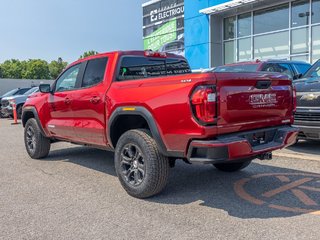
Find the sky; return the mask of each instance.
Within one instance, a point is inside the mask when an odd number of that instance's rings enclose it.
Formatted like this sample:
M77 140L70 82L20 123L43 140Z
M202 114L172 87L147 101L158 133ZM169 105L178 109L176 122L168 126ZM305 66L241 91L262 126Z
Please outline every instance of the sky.
M65 61L70 63L78 59L81 54L86 51L93 50L100 52L105 52L115 50L143 49L142 32L142 4L148 0L0 0L0 63L8 59L17 59L21 60L34 59L43 59L47 61L57 60L60 57Z

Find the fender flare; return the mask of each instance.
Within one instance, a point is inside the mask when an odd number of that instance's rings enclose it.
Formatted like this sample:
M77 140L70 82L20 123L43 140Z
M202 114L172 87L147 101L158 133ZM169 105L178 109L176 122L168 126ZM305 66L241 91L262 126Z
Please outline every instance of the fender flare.
M39 127L41 132L44 135L42 136L47 136L47 135L44 130L40 120L39 117L38 113L35 107L29 106L28 107L24 107L22 111L22 114L21 119L23 127L25 127L25 125L27 121L27 116L26 118L27 113L33 113L35 119Z
M124 115L137 115L143 117L147 122L151 132L152 136L154 139L157 145L160 152L164 155L168 157L183 157L184 154L180 152L176 151L172 151L168 150L162 139L158 128L155 120L153 116L146 108L139 106L123 106L115 109L111 115L109 119L107 136L110 146L114 149L115 147L112 143L110 134L112 128L119 116ZM131 110L122 110L127 108Z

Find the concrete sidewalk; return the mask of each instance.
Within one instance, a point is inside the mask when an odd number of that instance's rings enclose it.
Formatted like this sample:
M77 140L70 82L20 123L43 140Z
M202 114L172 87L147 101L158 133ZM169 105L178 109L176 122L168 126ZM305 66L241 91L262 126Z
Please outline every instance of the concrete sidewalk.
M310 141L300 140L298 143L285 149L280 150L273 152L273 155L278 157L297 158L295 159L311 160L320 161L320 141Z

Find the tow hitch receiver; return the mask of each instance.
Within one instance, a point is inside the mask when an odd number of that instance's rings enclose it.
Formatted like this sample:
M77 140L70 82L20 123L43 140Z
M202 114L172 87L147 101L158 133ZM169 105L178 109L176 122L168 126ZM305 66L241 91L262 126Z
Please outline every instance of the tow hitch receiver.
M258 159L263 160L272 160L272 152L268 152L266 153L260 154L258 157Z

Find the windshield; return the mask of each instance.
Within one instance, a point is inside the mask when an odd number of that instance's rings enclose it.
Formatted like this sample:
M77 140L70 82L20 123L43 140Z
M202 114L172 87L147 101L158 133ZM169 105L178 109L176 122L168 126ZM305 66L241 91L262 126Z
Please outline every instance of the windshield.
M304 76L306 78L313 78L320 77L320 60L318 60L307 72Z
M23 94L24 95L28 96L29 95L37 91L38 89L38 87L33 87L35 88L32 88Z
M258 64L238 64L240 65L237 65L221 66L214 69L214 72L256 72L258 67Z
M7 97L13 95L17 90L18 89L14 89L4 94L2 97Z

